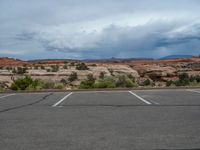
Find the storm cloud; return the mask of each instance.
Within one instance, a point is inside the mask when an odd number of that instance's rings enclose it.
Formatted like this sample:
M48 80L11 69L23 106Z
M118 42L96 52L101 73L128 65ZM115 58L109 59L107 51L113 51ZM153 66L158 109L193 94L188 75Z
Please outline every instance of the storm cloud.
M56 1L52 0L36 0L32 1L22 0L0 0L0 56L9 56L27 59L44 58L72 58L81 59L88 58L135 57L148 57L159 58L167 55L180 54L200 55L200 1L196 0L170 0L166 1L156 0L142 0L138 1L134 0L103 0L99 1L87 0L60 0Z

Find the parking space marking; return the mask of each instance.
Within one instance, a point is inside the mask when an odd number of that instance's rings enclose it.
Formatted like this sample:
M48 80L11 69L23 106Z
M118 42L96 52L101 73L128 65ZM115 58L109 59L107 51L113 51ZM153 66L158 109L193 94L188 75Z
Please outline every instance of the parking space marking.
M188 91L198 93L200 94L200 91L192 90L188 89L190 90L185 90Z
M56 107L57 106L61 103L71 95L74 93L72 92L68 94L56 103L53 105L52 106L52 107Z
M139 96L131 91L128 92L133 95L145 103L149 105L150 105L152 104L148 101Z
M14 94L10 94L2 96L1 95L0 99L11 96L16 95Z

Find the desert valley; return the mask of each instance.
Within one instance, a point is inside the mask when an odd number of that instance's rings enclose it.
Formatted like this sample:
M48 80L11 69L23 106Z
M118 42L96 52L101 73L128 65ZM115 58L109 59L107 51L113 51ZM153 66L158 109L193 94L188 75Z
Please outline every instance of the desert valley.
M200 57L194 57L192 58L181 58L177 59L157 60L125 60L117 59L101 61L89 61L67 60L45 60L25 61L9 58L0 58L0 84L1 90L9 89L20 90L58 89L99 88L109 88L152 87L180 86L200 86ZM38 84L34 86L27 85L23 88L17 87L13 83L20 79L24 79L26 77L30 77L32 81L42 82L43 85Z

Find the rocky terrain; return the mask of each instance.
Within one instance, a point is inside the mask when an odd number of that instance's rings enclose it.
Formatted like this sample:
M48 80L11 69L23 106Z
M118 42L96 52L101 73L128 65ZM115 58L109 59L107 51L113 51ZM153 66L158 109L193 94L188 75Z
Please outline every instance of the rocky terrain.
M125 75L129 76L140 86L146 86L163 87L167 86L167 82L172 81L177 81L180 75L184 73L188 74L189 77L196 76L200 75L200 57L194 58L188 58L165 60L142 60L114 61L103 62L99 61L92 61L84 63L87 68L85 69L77 69L77 65L82 63L81 61L73 60L50 60L29 62L10 58L0 58L0 87L8 87L18 78L28 75L34 79L38 79L47 82L52 82L59 83L62 79L67 80L72 73L77 73L77 79L71 82L67 82L65 88L69 89L72 88L78 87L82 81L87 80L88 74L92 74L95 79L100 78L101 73L104 76L113 78L115 80L120 76ZM26 68L21 72L17 72L17 69L21 69Z

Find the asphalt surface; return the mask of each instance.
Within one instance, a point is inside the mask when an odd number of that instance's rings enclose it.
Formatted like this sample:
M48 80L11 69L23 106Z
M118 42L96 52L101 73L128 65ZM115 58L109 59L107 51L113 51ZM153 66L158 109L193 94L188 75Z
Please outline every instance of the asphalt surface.
M3 150L88 150L121 150L144 149L200 149L200 88L193 90L152 90L128 91L82 92L43 93L11 94L0 94L0 149Z

